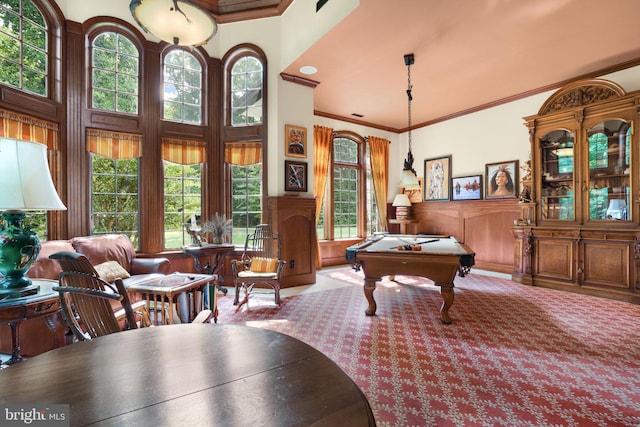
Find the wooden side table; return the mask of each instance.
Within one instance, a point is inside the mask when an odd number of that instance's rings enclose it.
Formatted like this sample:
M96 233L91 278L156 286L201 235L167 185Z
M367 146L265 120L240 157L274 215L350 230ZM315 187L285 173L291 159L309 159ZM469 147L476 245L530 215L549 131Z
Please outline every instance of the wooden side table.
M2 365L8 365L13 364L22 360L20 344L20 326L22 322L26 320L54 314L60 310L60 303L57 292L53 291L52 287L58 285L58 281L42 279L32 279L33 283L37 287L37 292L31 295L19 297L14 297L9 294L5 295L0 295L0 323L9 324L11 329L12 349L11 358Z
M154 314L154 325L179 323L173 314L180 312L178 296L183 293L187 294L188 313L189 321L193 320L197 311L202 310L202 294L208 286L214 279L213 275L203 274L174 273L164 276L130 284L127 289L131 292L141 294L146 301L149 312ZM209 307L213 311L214 322L217 322L217 298L215 292L211 292ZM159 313L162 313L161 323Z
M222 286L223 280L219 270L223 267L221 262L227 254L234 250L235 246L232 244L204 244L201 246L182 246L183 253L192 257L194 263L194 267L197 272L203 274L216 275L216 288L226 296L228 290ZM206 260L205 265L201 260Z
M389 224L398 224L400 227L400 234L407 234L407 224L411 224L418 223L418 220L414 219L407 219L403 220L395 219L390 219L388 220Z

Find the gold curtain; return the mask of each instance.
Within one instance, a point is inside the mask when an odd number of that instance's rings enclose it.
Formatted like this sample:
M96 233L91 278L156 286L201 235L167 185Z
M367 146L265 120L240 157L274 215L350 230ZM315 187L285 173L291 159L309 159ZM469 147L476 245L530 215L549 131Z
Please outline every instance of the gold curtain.
M0 136L5 137L31 141L45 144L49 150L59 150L59 129L57 123L42 120L26 115L13 112L8 110L0 109Z
M261 143L257 142L229 142L225 144L225 162L231 164L239 166L245 166L260 163L262 162L262 154Z
M388 186L389 147L390 142L386 139L373 136L369 136L368 141L370 148L370 156L372 175L378 213L378 220L381 231L387 231L387 208Z
M107 158L116 159L127 159L138 158L142 156L142 136L138 134L126 133L95 129L87 129L86 136L87 151Z
M168 161L178 164L185 165L190 165L204 163L206 156L206 143L202 141L170 138L161 138L162 146L162 159Z
M314 195L316 199L316 226L317 226L320 216L326 183L329 167L329 160L333 137L333 129L317 125L314 125ZM322 265L319 243L319 238L316 239L317 245L316 251L317 257L317 267L321 267Z

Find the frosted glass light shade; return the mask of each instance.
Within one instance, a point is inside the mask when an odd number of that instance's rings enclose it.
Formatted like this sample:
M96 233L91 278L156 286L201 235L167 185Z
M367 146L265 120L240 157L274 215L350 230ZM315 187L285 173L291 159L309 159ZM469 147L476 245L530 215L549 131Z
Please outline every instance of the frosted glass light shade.
M215 34L218 26L210 12L187 0L132 0L130 4L130 10L135 20L142 29L171 44L185 46L198 46L206 44Z
M400 186L408 190L416 190L420 189L419 183L418 179L416 175L412 170L404 169L402 173Z

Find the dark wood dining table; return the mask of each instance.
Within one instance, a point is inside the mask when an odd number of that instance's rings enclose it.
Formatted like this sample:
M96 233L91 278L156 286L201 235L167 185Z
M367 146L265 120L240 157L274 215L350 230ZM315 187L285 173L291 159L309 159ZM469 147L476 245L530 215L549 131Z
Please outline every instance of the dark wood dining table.
M0 370L0 404L30 404L41 403L70 405L70 425L201 426L339 426L375 426L374 417L366 397L350 377L325 355L302 341L278 332L241 325L181 324L130 330L59 348Z

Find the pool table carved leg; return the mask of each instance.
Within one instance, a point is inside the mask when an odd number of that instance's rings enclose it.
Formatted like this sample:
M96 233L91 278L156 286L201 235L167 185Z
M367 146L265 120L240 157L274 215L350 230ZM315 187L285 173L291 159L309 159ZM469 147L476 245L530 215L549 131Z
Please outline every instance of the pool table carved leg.
M376 283L378 279L372 279L364 278L364 293L367 300L369 304L368 308L364 311L367 316L372 316L376 313L377 306L373 296L373 293L376 287Z
M454 289L452 285L440 285L441 291L441 295L443 299L443 303L441 308L440 315L441 321L445 324L450 324L453 322L449 316L448 312L454 301Z

